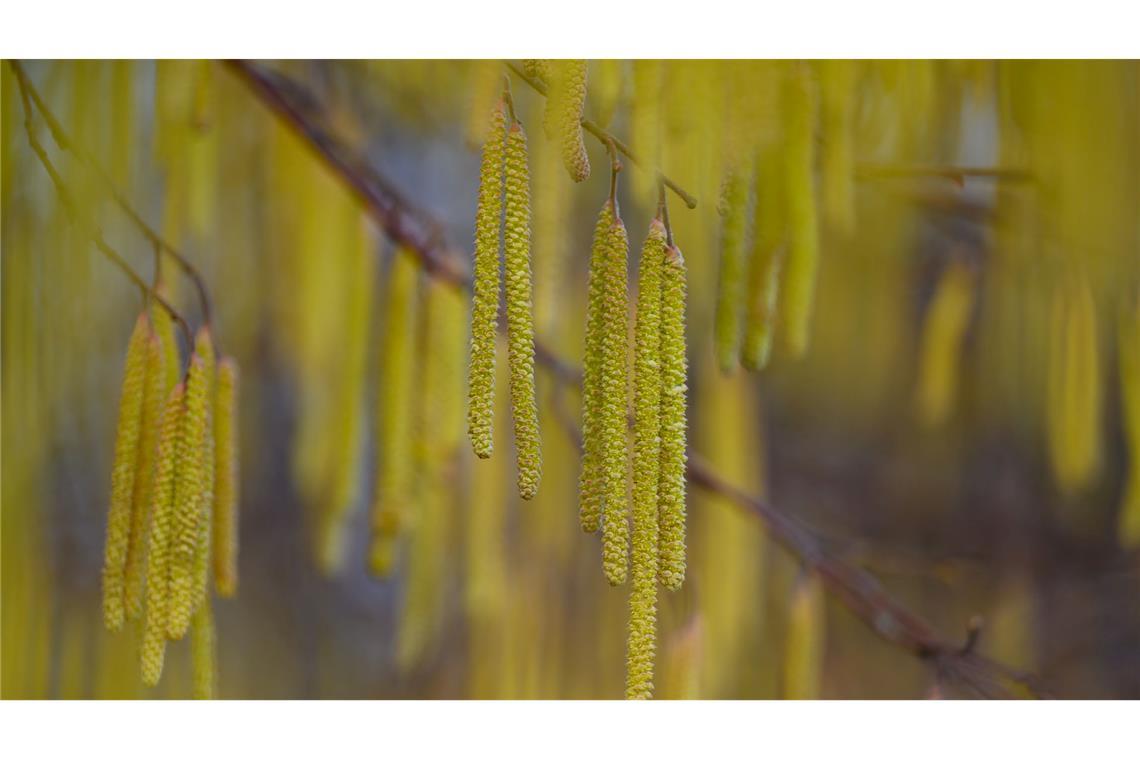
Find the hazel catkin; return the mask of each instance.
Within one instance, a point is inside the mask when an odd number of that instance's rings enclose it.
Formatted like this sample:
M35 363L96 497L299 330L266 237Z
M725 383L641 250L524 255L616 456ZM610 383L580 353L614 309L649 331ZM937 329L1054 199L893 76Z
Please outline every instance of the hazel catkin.
M553 80L546 103L547 114L546 122L550 124L559 145L564 166L574 182L582 182L590 176L590 166L581 125L587 90L587 61L574 59L558 63L553 70Z
M617 213L610 226L606 248L606 265L602 282L604 309L602 348L601 456L604 485L603 532L603 567L608 582L615 586L624 583L628 572L629 528L628 522L627 423L629 384L627 367L628 355L628 329L627 274L628 240L625 225Z
M792 591L788 624L783 677L783 696L787 699L807 700L819 698L826 630L823 591L819 578L814 574L807 574L798 579Z
M687 426L686 412L687 396L687 365L685 327L686 289L686 270L683 256L678 248L671 246L666 251L662 285L661 329L660 348L662 375L661 408L661 456L658 507L659 521L659 581L669 590L678 590L684 581L686 569L686 483L685 478Z
M499 101L494 107L487 139L483 148L477 209L474 257L474 274L468 383L468 433L475 454L482 459L490 457L493 449L492 431L494 386L495 341L500 295L499 260L502 204L504 181L504 144L506 137L506 125L503 102Z
M225 357L218 365L213 435L215 443L215 490L213 524L213 572L215 587L220 597L229 598L236 594L238 583L238 566L237 561L239 540L238 481L238 428L237 405L239 376L237 364L232 357Z
M506 163L504 241L504 268L508 334L508 358L510 369L510 384L518 473L518 488L523 499L531 499L536 495L541 475L541 459L534 372L534 330L530 252L530 194L526 136L522 126L516 122L512 124L507 140Z
M777 144L773 142L760 148L755 167L756 187L752 247L748 265L746 304L746 319L741 350L741 362L748 369L757 371L765 368L770 358L773 335L780 292L781 271L785 254L786 222L783 167Z
M808 348L819 257L818 227L814 180L814 152L815 101L814 84L807 69L801 67L792 72L786 86L785 109L786 116L784 153L786 177L786 199L788 214L789 247L784 270L783 294L785 299L782 325L787 346L794 357L802 356Z
M215 699L217 674L216 653L216 633L212 606L208 600L195 611L191 627L191 658L194 699Z
M719 276L715 318L715 341L718 363L722 372L729 372L737 366L740 349L740 327L742 307L745 288L746 253L745 242L751 173L746 167L736 167L730 171L725 183L721 205L722 227Z

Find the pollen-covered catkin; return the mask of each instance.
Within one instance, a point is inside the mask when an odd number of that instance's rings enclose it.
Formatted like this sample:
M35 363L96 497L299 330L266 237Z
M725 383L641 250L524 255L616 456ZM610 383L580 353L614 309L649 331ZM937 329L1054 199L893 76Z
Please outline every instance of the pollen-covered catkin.
M369 565L372 573L384 577L395 567L399 536L403 529L412 486L412 458L410 446L415 375L414 350L418 269L412 253L400 247L395 253L388 276L384 313L377 404L377 477L371 512L371 541ZM489 368L493 373L495 344L492 324ZM497 283L497 261L495 279Z
M784 149L789 235L789 247L784 273L784 304L782 325L787 346L794 357L802 356L808 348L819 257L818 225L814 181L814 151L815 101L814 84L806 67L798 67L790 76L786 86L785 109L785 140Z
M604 340L609 319L606 310L606 281L611 233L610 229L614 222L613 202L607 200L599 215L593 237L588 277L585 352L583 363L582 409L583 452L579 484L580 524L584 532L593 533L600 528L605 482L603 464L603 410L604 384L603 380Z
M497 102L492 112L490 130L483 148L477 209L474 260L474 274L468 383L468 433L475 454L480 458L490 458L493 448L492 430L494 386L495 341L500 295L499 260L501 219L504 182L504 144L506 137L506 124L503 103Z
M628 239L625 226L619 215L615 213L606 248L606 265L602 284L604 307L602 374L602 444L601 449L604 484L603 541L603 566L608 583L615 586L625 582L628 570L629 532L628 515L627 421L629 388L628 367L628 310L627 277Z
M186 384L185 410L176 455L176 475L174 516L170 546L170 600L167 629L168 639L181 639L188 629L193 610L196 577L195 564L200 542L205 490L207 485L204 460L212 400L214 369L213 347L208 328L198 330Z
M508 358L510 369L510 384L518 473L518 488L523 499L531 499L536 495L541 475L541 458L534 370L534 330L530 252L530 193L526 136L520 123L511 126L507 141L504 240L504 268L508 334Z
M685 478L687 426L687 366L685 326L686 292L686 267L680 250L672 246L666 250L662 287L661 330L660 347L662 374L661 409L661 459L658 503L660 560L658 574L661 584L670 590L678 590L686 577L686 483Z
M554 78L546 104L547 113L546 120L552 127L556 134L565 168L575 182L582 182L590 176L590 166L581 125L587 90L587 61L574 59L558 63L554 71Z
M165 404L156 455L156 466L146 579L146 607L141 661L143 683L152 686L157 683L162 671L169 613L169 568L171 552L170 542L173 530L176 465L185 401L185 385L179 382L173 389Z
M661 455L660 444L661 413L660 316L662 304L662 281L666 243L665 229L660 220L654 219L641 253L635 333L634 384L633 518L631 545L632 585L627 650L627 698L647 698L652 695L654 662L656 645L656 616L658 557L658 490Z
M144 311L138 318L129 341L121 390L106 538L103 577L103 603L104 621L107 628L113 631L121 628L125 617L124 594L124 575L127 559L131 532L133 495L138 463L146 380L148 339L150 334L150 323Z
M718 364L723 372L728 372L736 368L740 350L740 327L747 262L745 244L751 173L746 167L739 166L730 170L724 185L720 211L722 220L720 267L715 317L715 335Z
M193 686L193 698L198 699L215 699L217 677L216 668L216 638L212 604L207 599L195 612L191 629L191 651Z
M786 217L784 193L784 173L778 143L774 141L760 149L756 162L756 197L754 215L752 250L749 261L746 301L747 314L740 360L750 370L758 371L766 367L770 357L778 303L786 233Z
M823 590L817 575L809 574L799 578L792 591L785 655L783 696L787 699L815 699L819 697L825 641L826 626Z
M208 601L210 572L212 557L214 498L216 465L215 456L215 444L211 418L209 428L203 439L202 462L201 466L203 483L199 517L198 536L194 558L193 576L194 582L191 609L197 610Z
M233 357L224 357L218 367L214 421L215 459L215 493L213 523L213 573L216 590L221 597L229 598L236 594L238 583L238 537L239 533L238 486L238 429L237 406L239 374L237 365Z
M545 59L522 59L522 65L524 73L542 83L545 84L549 82L551 75L551 62Z

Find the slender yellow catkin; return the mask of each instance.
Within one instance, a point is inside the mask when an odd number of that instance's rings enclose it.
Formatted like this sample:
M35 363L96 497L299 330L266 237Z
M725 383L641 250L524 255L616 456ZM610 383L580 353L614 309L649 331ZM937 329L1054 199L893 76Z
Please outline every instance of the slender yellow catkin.
M938 426L948 417L955 399L962 343L968 326L974 299L973 275L965 265L954 261L941 276L924 321L921 339L916 403L920 420L927 426Z
M221 597L228 598L236 594L238 583L238 567L237 562L239 541L238 496L238 429L237 406L239 375L236 361L231 357L225 357L218 365L213 435L215 443L215 493L213 523L213 574L216 590Z
M784 149L789 236L789 246L783 284L785 299L782 325L787 346L794 357L802 356L808 348L819 255L817 215L814 182L814 145L815 105L814 84L806 67L798 66L788 79L785 100L785 144Z
M469 145L473 147L481 145L486 141L490 127L487 115L498 97L503 83L501 62L494 60L479 60L471 62L469 89L470 95L470 109L467 127L467 140Z
M194 699L215 699L217 676L216 653L216 636L214 618L211 603L207 599L197 610L194 615L191 628L191 657Z
M812 573L798 579L792 591L788 623L783 680L783 695L785 699L811 700L819 698L826 633L823 591L819 578Z
M603 466L604 386L603 378L604 342L609 319L606 309L606 282L611 234L610 229L614 222L613 203L607 199L601 211L594 231L588 277L587 318L583 367L582 410L583 452L579 484L580 524L584 532L593 533L600 528L605 482Z
M592 110L596 122L606 128L612 120L622 97L624 67L624 62L616 59L602 59L591 62L590 87Z
M550 124L558 141L564 166L574 182L582 182L590 176L590 166L581 125L587 90L587 64L585 60L574 59L559 62L554 69L554 78L546 103L546 123Z
M205 490L207 486L204 457L209 426L214 374L213 347L208 328L198 330L186 384L185 411L177 449L174 517L170 542L170 601L167 626L168 639L181 639L189 628L195 594L195 563L200 544Z
M661 397L662 379L660 359L662 292L662 277L665 264L666 233L661 220L653 219L641 253L635 332L634 385L633 518L631 545L632 584L627 649L627 698L636 699L652 697L655 651L658 560L658 489L661 458Z
M198 536L194 553L192 610L198 610L204 603L208 603L210 571L212 563L213 524L216 464L215 457L215 443L212 427L212 412L203 441L201 456L201 467L203 484L198 527Z
M1122 310L1118 332L1118 359L1120 375L1123 425L1127 448L1129 452L1127 481L1119 519L1119 535L1122 546L1133 547L1140 544L1140 301L1130 309Z
M383 578L395 567L399 536L404 528L405 514L411 496L412 474L411 438L415 375L414 350L418 269L411 251L399 248L395 253L388 276L386 297L384 303L383 333L377 404L377 477L371 512L371 544L369 561L371 572ZM494 335L492 331L489 370L494 370Z
M170 541L174 524L174 504L177 456L185 402L185 384L179 383L173 389L165 404L156 457L156 466L146 580L146 609L141 657L142 677L145 684L152 686L157 683L162 671L169 614L169 570L171 551Z
M504 179L504 144L506 137L504 106L500 100L493 108L488 138L483 148L476 222L473 295L471 321L470 358L468 374L468 433L475 454L480 458L490 458L493 448L492 430L494 385L495 341L500 295L499 263L500 233Z
M180 351L175 331L174 318L163 308L159 307L152 310L152 317L154 325L154 331L158 338L162 349L163 359L163 366L165 374L164 385L168 392L179 382L182 369ZM158 294L166 296L167 288L160 284L158 288Z
M786 217L784 191L784 175L778 140L761 148L756 163L756 198L754 216L752 247L749 263L746 303L747 315L741 351L741 361L749 370L758 371L766 367L770 357L778 301L786 235Z
M627 277L628 241L625 225L616 212L609 231L606 249L606 264L602 281L604 309L602 369L602 385L601 454L604 485L603 538L603 568L608 582L615 586L624 583L628 572L629 528L628 518L627 423L629 387L628 368L628 310Z
M530 252L530 194L526 135L520 123L512 124L507 140L506 165L504 238L504 270L508 333L508 355L518 474L518 488L523 499L531 499L536 495L541 475L541 459L534 372L534 330Z
M670 590L678 590L686 577L686 483L685 479L687 424L687 365L685 327L686 289L686 269L683 256L678 248L670 246L666 252L662 286L661 331L660 348L662 374L661 409L661 459L658 503L660 561L658 571L660 583Z
M143 312L138 318L129 341L121 389L112 478L110 506L107 525L103 577L103 605L104 623L109 630L115 631L122 627L125 616L124 593L124 576L131 534L133 496L138 464L146 381L147 361L150 326L148 316Z
M719 280L715 316L715 340L718 363L723 373L736 369L740 350L740 329L742 306L745 288L745 271L747 266L745 240L751 171L742 166L737 166L730 170L724 184L720 210L722 224Z
M523 69L526 74L542 83L548 83L551 77L551 64L549 60L543 59L522 59L522 65Z
M1101 400L1095 307L1087 282L1082 278L1078 278L1068 286L1068 292L1061 291L1055 296L1049 367L1049 406L1048 413L1050 450L1056 482L1062 491L1072 494L1087 486L1100 466L1100 432Z
M853 145L854 140L853 119L855 104L855 84L858 62L832 59L818 61L820 84L820 117L822 137L821 176L822 205L827 220L835 230L845 235L850 234L855 224L854 188L855 184Z

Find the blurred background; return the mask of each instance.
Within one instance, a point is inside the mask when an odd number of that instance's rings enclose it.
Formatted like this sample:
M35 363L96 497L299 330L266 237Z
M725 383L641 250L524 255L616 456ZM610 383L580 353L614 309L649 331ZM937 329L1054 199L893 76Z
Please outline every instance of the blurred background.
M980 651L1041 676L1060 697L1140 698L1140 173L1140 65L1133 62L856 61L842 62L591 61L586 112L699 199L694 210L670 197L672 228L689 267L689 443L718 474L809 526L836 555L875 574L889 591L951 638L981 615ZM134 209L200 269L211 292L217 343L241 365L241 585L236 599L215 602L221 698L619 698L623 692L628 587L610 588L602 575L599 542L578 528L576 439L579 396L538 369L545 478L534 501L517 498L504 375L499 373L494 459L476 461L464 434L467 305L417 269L413 342L394 350L389 337L406 319L389 306L398 256L342 181L226 63L202 61L39 61L22 66L72 140L97 157ZM2 75L2 689L4 698L187 698L191 692L189 645L171 644L162 683L148 690L139 681L137 632L103 629L100 582L120 379L127 340L142 304L136 287L100 254L64 207L28 140L20 88L7 61ZM505 68L490 61L296 61L257 64L289 81L320 125L435 221L467 266L473 231L482 130ZM777 698L790 696L789 662L803 646L794 596L803 586L799 561L768 540L762 522L721 496L690 487L687 584L660 595L657 695L663 698ZM820 259L809 350L797 359L778 341L764 371L718 368L713 332L723 238L721 187L752 151L781 150L783 82L791 71L807 71L818 105L810 139L816 156ZM537 338L563 359L581 364L589 238L610 184L603 145L587 135L592 177L574 185L541 127L543 98L512 74L514 105L530 136ZM829 698L920 698L938 689L928 666L879 638L829 594L811 615L811 694ZM154 275L154 251L86 164L58 146L38 115L32 124L80 210L146 280ZM379 470L398 456L410 462L409 521L394 572L380 579L368 572L369 511ZM410 373L413 428L405 451L381 450L376 412L393 371ZM657 200L650 173L628 165L618 191L631 242L631 273ZM170 266L169 296L193 326L203 319L191 283ZM749 242L770 208L758 179L746 213Z

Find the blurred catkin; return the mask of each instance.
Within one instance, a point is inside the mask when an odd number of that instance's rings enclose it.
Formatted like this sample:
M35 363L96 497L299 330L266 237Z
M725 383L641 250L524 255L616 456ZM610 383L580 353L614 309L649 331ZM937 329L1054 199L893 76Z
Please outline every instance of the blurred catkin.
M467 127L467 142L473 147L482 145L486 141L491 125L487 117L499 95L503 83L502 64L496 60L477 60L470 63L470 106Z
M800 577L796 583L791 596L786 643L783 696L787 699L819 699L826 632L823 589L817 576L809 574Z
M822 146L820 163L822 204L826 220L839 234L848 235L853 231L855 223L855 206L854 202L855 174L853 147L854 135L853 122L855 103L855 90L858 67L857 62L829 59L818 62L820 89L820 122L822 137Z
M495 341L500 295L499 259L504 180L504 143L506 139L506 121L502 101L496 103L491 115L491 125L483 149L477 210L474 258L474 278L471 323L470 356L468 375L468 432L475 455L484 459L490 457L493 449L492 427L493 415Z
M800 357L806 352L809 344L811 322L819 259L819 247L814 175L816 98L814 84L808 68L797 67L787 81L785 95L785 131L784 152L786 179L786 199L788 214L789 247L784 274L783 332L792 357Z
M504 224L504 270L509 346L510 383L518 470L518 488L523 499L531 499L536 495L541 475L541 459L535 384L534 355L534 329L530 251L530 192L526 135L520 123L511 125L506 148L505 215Z
M124 574L131 535L132 509L135 481L138 476L138 462L145 392L150 323L144 311L138 318L129 341L121 389L112 478L110 506L108 517L103 575L103 613L105 626L112 631L122 628L125 616L124 595Z
M590 97L592 111L596 121L603 127L608 127L621 101L624 82L624 62L616 59L602 59L590 62Z
M736 368L740 349L740 329L742 306L745 289L745 274L748 264L746 257L746 242L747 218L751 173L748 167L738 166L730 170L725 180L720 207L722 222L719 277L715 321L715 340L717 359L722 371L727 372Z
M214 699L216 695L217 679L216 644L216 635L212 604L207 600L196 609L191 628L191 650L193 689L193 698L198 699Z
M629 535L628 512L627 421L629 388L628 367L628 308L627 279L628 239L624 223L616 213L608 231L602 282L602 299L604 304L601 376L601 463L604 486L603 531L603 566L608 583L615 586L625 582L628 570Z
M945 421L951 412L956 394L963 340L969 323L974 301L973 275L966 266L960 263L951 263L941 276L923 324L920 349L916 403L920 420L928 426L935 426Z
M551 124L560 148L563 164L572 179L576 182L582 182L590 176L590 166L581 125L587 90L587 61L578 59L556 62L553 69L553 80L546 103L546 123Z
M686 483L685 479L687 426L687 365L685 325L686 297L686 269L684 259L678 247L671 246L666 249L662 286L661 329L660 348L662 380L661 403L661 455L659 493L659 580L668 590L678 590L683 583L686 569Z
M1140 299L1134 306L1121 310L1118 331L1118 358L1121 388L1122 422L1128 454L1126 479L1119 520L1119 535L1122 545L1131 547L1140 544Z
M642 171L635 171L632 175L632 189L639 204L648 205L657 197L657 176L661 163L663 138L662 121L662 93L664 81L664 63L654 60L634 60L632 70L632 98L629 117L630 121L631 141L636 147Z
M756 195L751 256L749 256L746 299L746 320L740 358L745 367L754 371L764 369L769 361L775 322L786 236L786 202L784 196L784 175L778 140L760 148L756 163Z
M239 543L238 494L239 473L238 454L238 419L237 408L239 372L236 362L232 357L226 357L219 363L218 370L214 423L215 457L215 493L213 523L213 573L216 590L221 597L229 598L236 594L238 583L238 547Z

